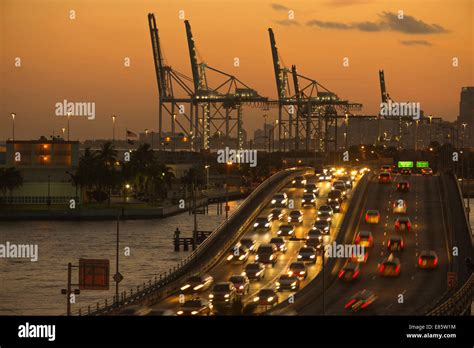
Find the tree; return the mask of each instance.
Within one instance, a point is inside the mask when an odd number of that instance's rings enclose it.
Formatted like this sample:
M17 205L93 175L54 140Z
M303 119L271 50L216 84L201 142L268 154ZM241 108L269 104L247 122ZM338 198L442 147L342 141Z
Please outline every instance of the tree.
M5 197L8 190L11 197L14 190L22 186L23 184L23 178L20 171L12 166L8 168L0 168L0 193L1 191Z

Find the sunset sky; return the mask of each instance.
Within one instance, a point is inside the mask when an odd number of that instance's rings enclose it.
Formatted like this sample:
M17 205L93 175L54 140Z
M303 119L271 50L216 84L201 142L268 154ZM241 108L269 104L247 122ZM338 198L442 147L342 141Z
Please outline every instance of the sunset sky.
M378 70L384 68L388 91L394 100L420 102L425 113L453 120L458 116L460 87L473 85L473 62L474 0L409 0L405 1L365 0L310 0L304 1L226 0L154 0L85 0L79 1L57 0L0 0L0 60L1 64L0 125L0 142L11 137L11 113L16 112L16 139L37 138L42 135L60 134L66 118L55 116L55 104L64 100L96 103L96 117L93 121L78 117L71 119L71 139L112 138L111 114L117 114L117 138L124 137L125 127L137 133L147 128L157 130L158 100L147 18L149 12L155 13L167 64L190 77L191 72L184 23L177 15L181 9L191 24L196 44L201 57L209 65L234 75L264 96L276 99L276 90L267 28L273 27L280 53L286 66L296 64L301 74L314 78L343 98L364 104L363 114L377 114L380 101ZM254 129L262 126L264 110L244 112L244 126L251 135ZM240 67L233 67L234 57L240 58ZM125 57L130 57L131 67L124 67ZM343 67L343 57L349 57L349 67ZM295 19L288 19L288 10L294 11ZM14 66L16 57L21 58L21 67ZM453 67L453 57L458 57L459 67ZM404 19L397 19L399 9L403 11ZM76 19L70 19L70 10L75 11ZM270 112L272 120L277 116L275 110Z

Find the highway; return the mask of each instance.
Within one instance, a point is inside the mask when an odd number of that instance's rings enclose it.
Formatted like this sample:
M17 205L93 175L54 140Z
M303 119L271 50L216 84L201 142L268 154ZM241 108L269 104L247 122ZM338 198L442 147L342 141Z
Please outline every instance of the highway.
M277 262L274 267L266 266L264 279L257 281L251 280L249 293L241 298L244 305L250 303L259 290L263 288L275 288L275 283L279 276L286 273L291 262L297 261L297 257L299 249L304 246L304 241L292 241L286 238L288 249L285 253L280 254ZM311 207L301 208L301 199L303 195L303 188L292 188L290 183L281 191L287 193L289 199L294 201L294 209L286 208L284 210L287 214L292 210L302 209L303 215L303 223L300 225L296 225L295 234L296 238L305 238L308 232L315 222L318 207L326 203L327 194L331 189L331 185L328 181L316 184L320 187L320 191L315 208ZM239 262L228 262L224 257L208 274L214 278L214 284L218 282L228 281L231 275L237 275L242 273L246 264L251 263L255 261L255 254L251 254L249 258L245 263ZM256 238L258 244L268 243L272 237L277 237L277 233L280 222L274 220L270 232L254 232L252 224L242 238ZM155 311L169 310L175 312L177 312L183 299L179 297L179 291L177 293L166 298L150 308ZM330 236L330 243L334 239L339 230L347 205L347 201L342 204L342 209L340 213L336 213L332 221ZM307 264L308 277L301 281L301 288L311 282L321 270L320 257L317 264ZM283 291L278 294L280 302L287 300L295 292ZM267 216L273 209L268 201L266 206L260 214L260 216ZM213 287L199 294L199 297L207 299ZM262 307L258 307L255 312L261 312L268 308ZM187 295L186 300L192 298L192 295ZM355 181L354 188L357 183Z
M354 232L361 230L371 231L374 238L374 245L370 250L367 262L362 265L359 279L349 283L345 283L336 278L325 291L325 314L334 315L351 314L344 306L354 294L364 289L373 291L377 297L376 301L371 305L355 313L374 315L395 315L422 314L425 306L436 300L445 291L447 286L448 254L440 190L437 176L423 177L419 175L404 176L396 175L393 184L379 184L376 175L368 185L368 193L363 208L359 213L359 218ZM387 248L387 240L390 235L395 233L394 222L398 216L392 212L392 203L401 198L407 202L407 213L412 223L412 230L397 232L403 236L405 244L404 250L394 253L401 260L401 274L397 277L381 277L378 267L381 261L390 254ZM435 250L439 258L439 268L432 270L424 270L417 267L418 254L423 250ZM313 302L307 304L297 313L301 315L322 314L322 298L315 298ZM365 212L370 209L380 210L380 222L376 224L367 224L364 219ZM403 178L410 182L410 192L399 192L396 188L396 182Z

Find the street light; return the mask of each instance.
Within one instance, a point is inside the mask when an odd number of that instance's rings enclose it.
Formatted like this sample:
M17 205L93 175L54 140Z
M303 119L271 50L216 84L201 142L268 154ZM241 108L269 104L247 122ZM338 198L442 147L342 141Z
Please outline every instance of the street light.
M62 130L63 140L64 140L65 133L66 129L64 126L61 130Z
M429 117L429 141L431 145L432 137L432 120L433 116L431 114Z
M71 114L69 111L67 114L67 141L71 140L70 139L70 118Z
M11 113L12 121L12 139L14 142L15 138L15 121L14 123L16 115L15 113Z
M226 215L226 220L228 220L228 213L229 209L228 200L228 190L229 182L228 184L229 179L229 175L230 167L232 166L232 162L231 161L227 161L226 164L226 203L225 207Z
M205 165L206 173L206 189L208 189L209 185L209 171L210 165Z
M113 131L113 143L115 143L115 128L116 116L114 115L112 115Z

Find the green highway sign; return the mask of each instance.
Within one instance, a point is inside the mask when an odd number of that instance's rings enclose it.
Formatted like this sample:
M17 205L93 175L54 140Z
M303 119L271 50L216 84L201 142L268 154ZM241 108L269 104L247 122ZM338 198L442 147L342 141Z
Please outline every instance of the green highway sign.
M401 168L413 168L413 162L411 161L398 161L398 167Z
M429 162L427 161L417 161L416 163L416 167L419 168L429 168Z

